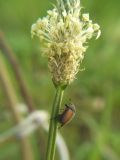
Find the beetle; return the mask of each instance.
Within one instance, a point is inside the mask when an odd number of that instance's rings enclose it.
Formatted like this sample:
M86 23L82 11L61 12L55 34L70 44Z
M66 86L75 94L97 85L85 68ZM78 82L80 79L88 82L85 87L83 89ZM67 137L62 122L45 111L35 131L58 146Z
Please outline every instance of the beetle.
M70 105L65 104L65 109L62 113L58 115L58 121L61 125L61 127L67 124L72 120L75 115L76 109L75 110L75 105L73 104L68 104Z

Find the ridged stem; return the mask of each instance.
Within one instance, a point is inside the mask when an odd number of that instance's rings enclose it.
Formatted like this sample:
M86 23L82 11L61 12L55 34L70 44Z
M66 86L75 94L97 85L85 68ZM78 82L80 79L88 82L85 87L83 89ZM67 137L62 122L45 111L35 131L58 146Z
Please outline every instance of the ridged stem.
M54 117L57 117L59 113L59 108L60 110L63 95L64 91L62 88L63 87L57 87L56 92L55 99L54 99L52 111L51 116L49 130L48 142L47 149L46 160L54 160L55 155L56 139L58 126L58 122L56 118Z

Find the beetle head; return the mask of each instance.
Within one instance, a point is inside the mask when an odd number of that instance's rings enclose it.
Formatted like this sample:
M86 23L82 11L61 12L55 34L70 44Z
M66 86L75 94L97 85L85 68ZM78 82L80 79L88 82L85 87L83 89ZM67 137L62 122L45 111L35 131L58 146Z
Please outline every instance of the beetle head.
M68 104L65 104L66 108L69 109L71 109L74 113L76 110L75 105L72 103Z

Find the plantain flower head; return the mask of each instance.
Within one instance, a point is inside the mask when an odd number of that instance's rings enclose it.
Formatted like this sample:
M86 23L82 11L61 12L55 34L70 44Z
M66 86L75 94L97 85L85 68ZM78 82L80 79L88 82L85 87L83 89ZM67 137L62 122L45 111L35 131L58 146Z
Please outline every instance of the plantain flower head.
M52 75L53 82L58 85L63 84L68 84L72 82L76 77L77 72L80 70L80 65L84 57L84 54L87 48L87 44L88 40L92 38L94 36L96 36L96 40L99 37L101 33L99 25L95 23L95 25L89 18L89 14L87 13L82 14L81 9L80 0L57 0L57 6L55 6L52 10L48 10L47 12L47 16L42 18L39 18L36 22L36 23L32 25L31 30L32 37L36 36L39 38L42 45L42 51L44 55L48 58L48 66L50 71Z

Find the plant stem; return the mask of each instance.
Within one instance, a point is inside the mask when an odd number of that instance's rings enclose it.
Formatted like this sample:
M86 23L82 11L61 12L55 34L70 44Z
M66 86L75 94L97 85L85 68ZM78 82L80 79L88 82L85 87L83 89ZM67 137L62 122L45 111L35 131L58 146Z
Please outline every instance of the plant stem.
M15 74L17 81L19 85L20 91L21 89L21 94L22 94L25 101L28 107L28 109L30 113L35 110L35 105L34 105L32 97L29 90L28 89L27 85L23 77L24 77L22 73L22 71L16 56L15 55L17 54L15 54L10 46L5 39L4 35L1 31L0 34L0 49L2 52L6 57L9 61Z
M58 126L58 122L56 118L54 117L57 117L59 113L59 108L60 110L63 95L64 91L62 88L62 87L59 86L56 90L56 94L53 105L51 116L49 130L48 143L47 147L47 151L46 160L54 160L55 153L56 139Z
M19 86L19 88L21 92L22 97L27 105L29 113L31 113L35 111L36 110L34 102L29 90L30 89L26 86L28 86L24 78L24 75L23 75L21 67L17 58L16 55L13 50L9 44L6 40L3 32L1 30L0 33L0 50L2 51L1 54L5 56L6 56L6 57L11 65L15 75L17 82ZM42 147L41 149L40 146L41 138L40 140L41 135L41 131L39 127L36 133L35 132L36 136L37 144L40 151L40 148L42 151Z
M16 126L18 123L19 125L22 120L22 118L20 114L17 110L17 108L18 100L10 79L5 65L4 62L4 60L0 51L0 81L2 84L2 86L6 95L6 101L8 101L10 109L13 115L13 117L16 123ZM22 137L19 139L21 146L22 156L23 160L33 160L34 158L32 150L32 145L31 147L30 141L28 137Z

